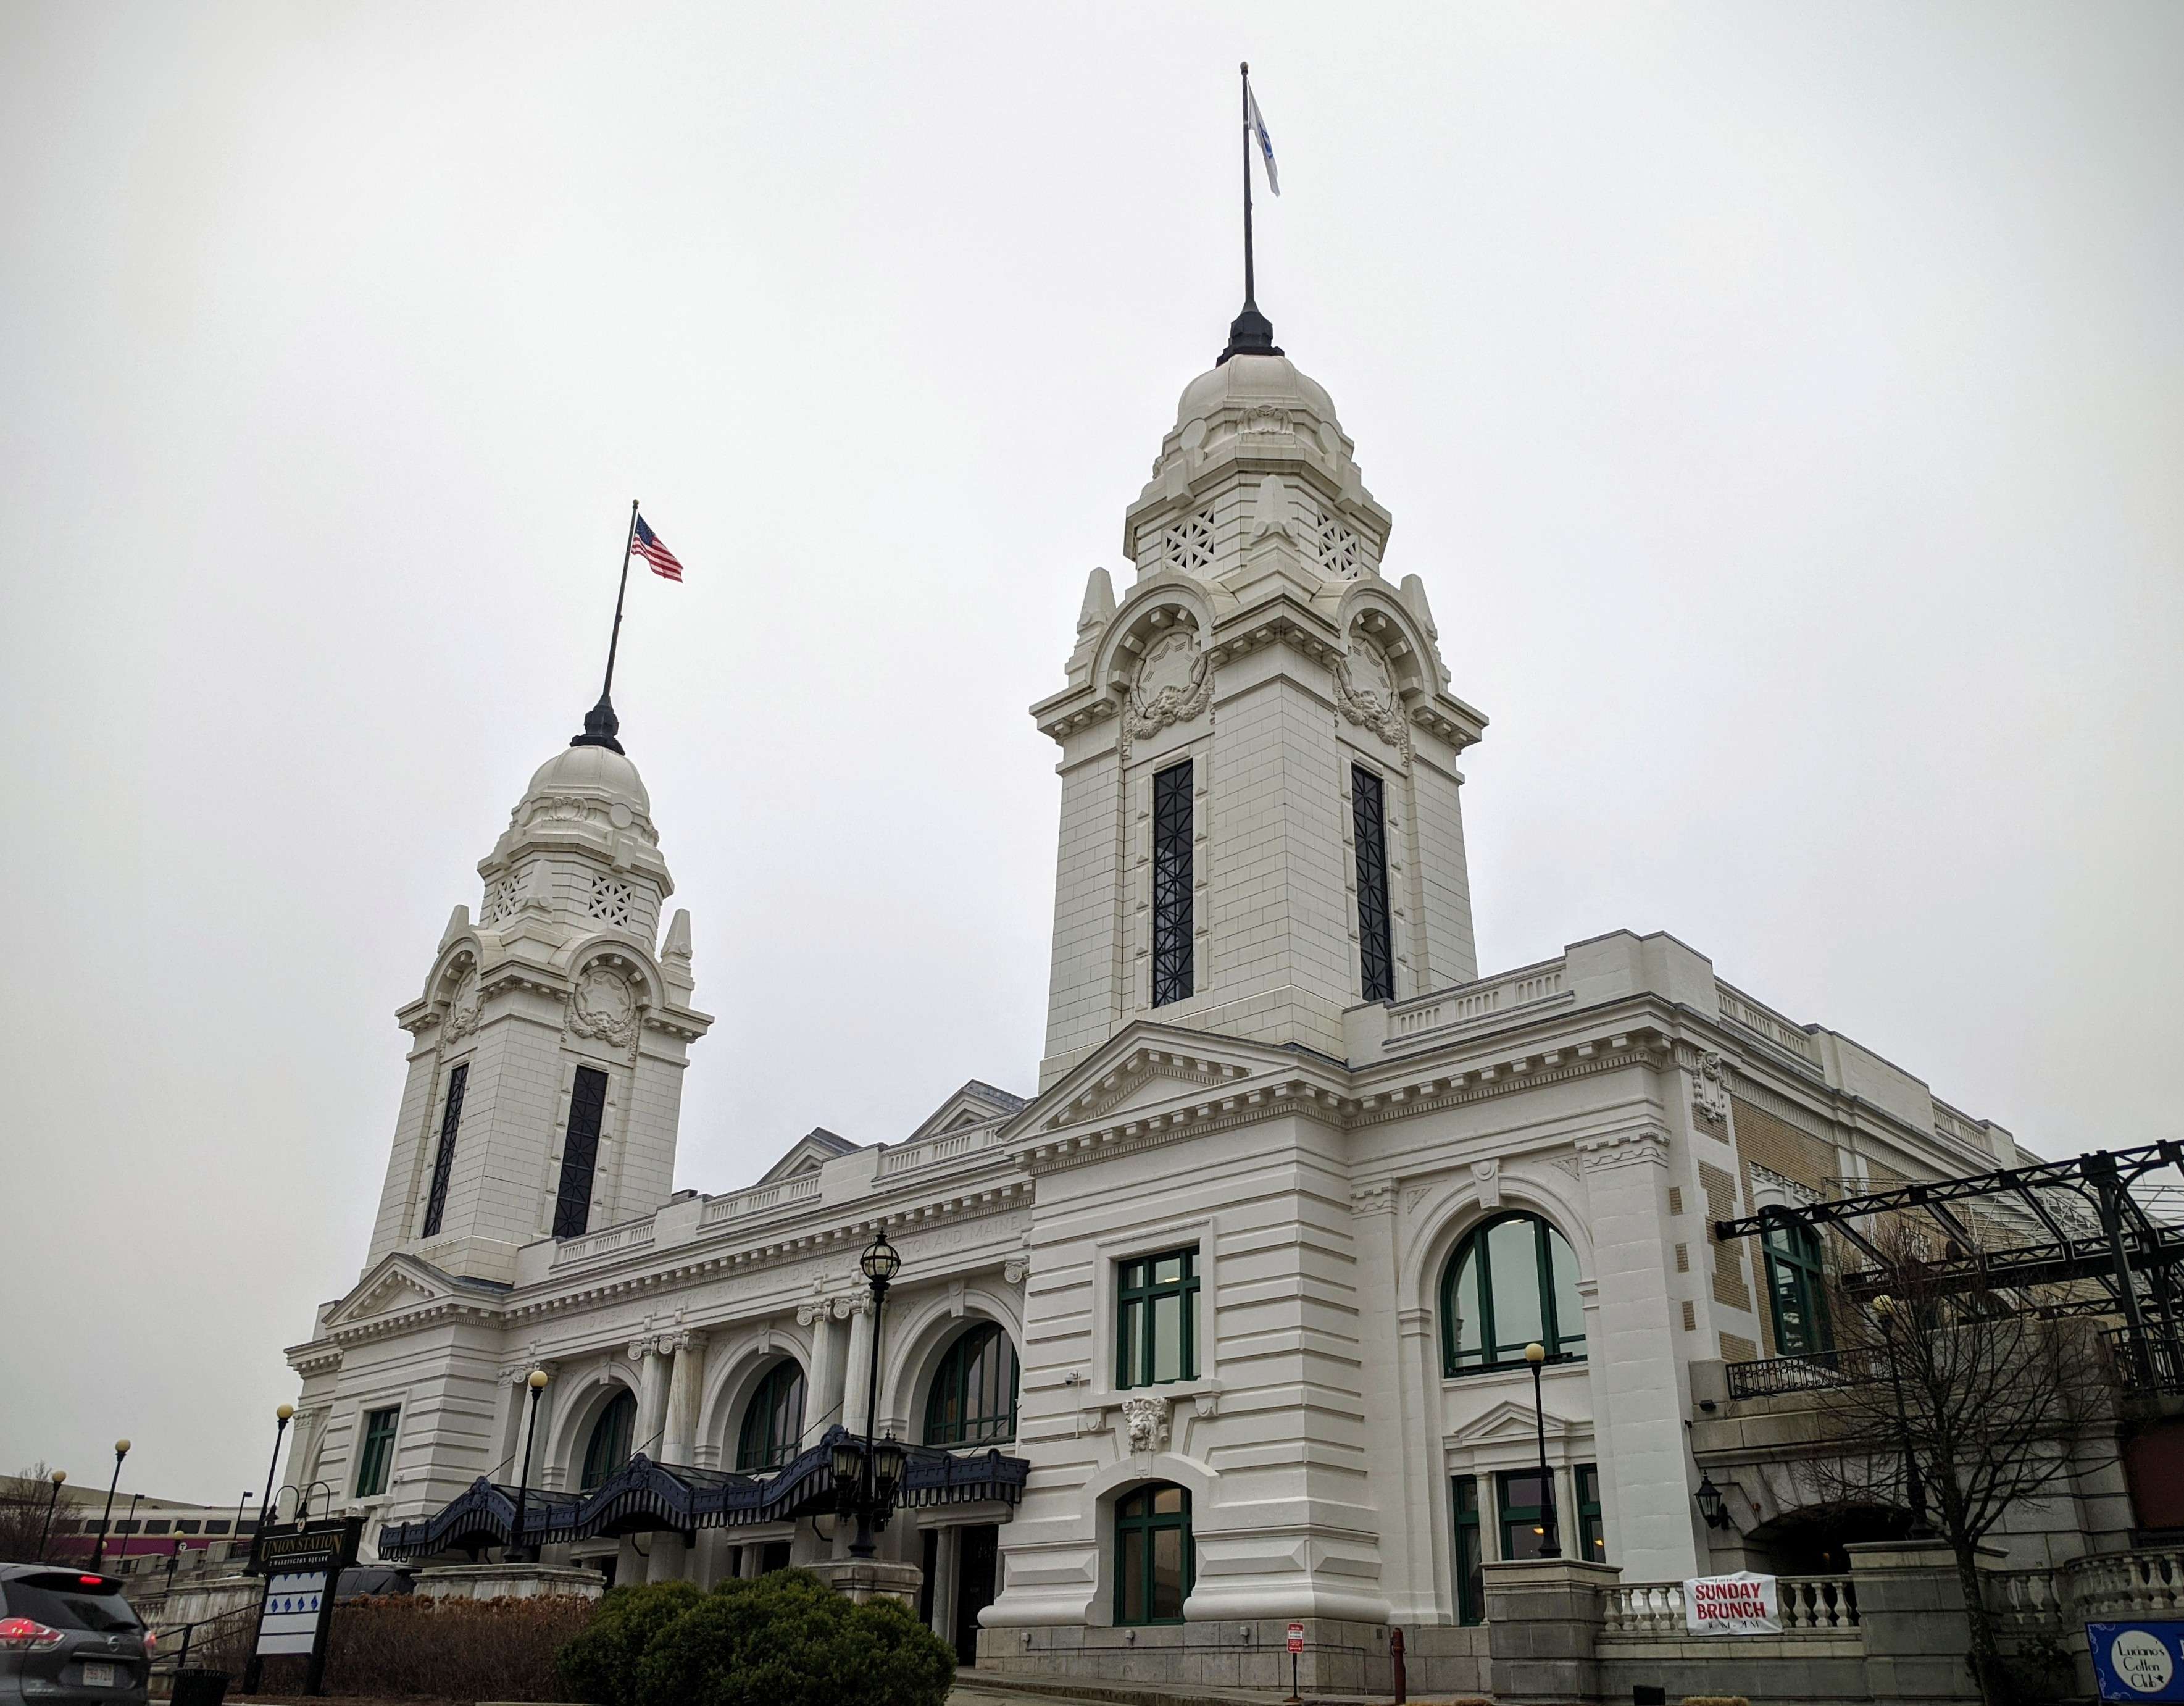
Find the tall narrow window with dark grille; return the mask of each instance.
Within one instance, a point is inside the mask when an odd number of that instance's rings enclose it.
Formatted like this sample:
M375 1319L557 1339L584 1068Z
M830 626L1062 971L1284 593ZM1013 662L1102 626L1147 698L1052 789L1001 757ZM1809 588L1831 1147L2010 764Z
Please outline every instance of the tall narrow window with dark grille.
M1190 998L1195 988L1193 815L1193 762L1188 760L1158 772L1153 781L1153 889L1152 1005L1157 1006Z
M1353 766L1352 783L1354 833L1362 997L1366 1001L1392 1000L1395 995L1383 779L1362 766Z
M554 1228L555 1238L576 1237L587 1230L599 1140L603 1124L607 1084L607 1073L593 1068L578 1068L576 1072L565 1145Z
M455 1066L450 1075L421 1235L427 1238L438 1235L441 1229L466 1088L468 1061Z

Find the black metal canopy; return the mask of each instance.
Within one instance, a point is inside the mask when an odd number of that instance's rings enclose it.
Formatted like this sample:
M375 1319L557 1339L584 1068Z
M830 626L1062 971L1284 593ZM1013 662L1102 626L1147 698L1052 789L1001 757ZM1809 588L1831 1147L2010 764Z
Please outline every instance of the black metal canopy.
M635 1533L749 1526L834 1512L838 1504L831 1456L835 1443L856 1437L838 1424L778 1470L761 1475L662 1463L636 1455L599 1486L575 1495L532 1489L526 1494L523 1533L515 1535L516 1489L482 1477L438 1512L412 1522L387 1525L378 1540L382 1557L417 1559L460 1550L474 1555L491 1547L535 1547ZM1029 1463L996 1449L961 1453L909 1446L898 1504L909 1507L980 1501L1020 1502Z
M1895 1213L1921 1217L1942 1234L1938 1253L1925 1265L1925 1277L1945 1289L2016 1295L2018 1308L2041 1313L2120 1317L2123 1325L2117 1344L2134 1384L2157 1390L2165 1385L2161 1370L2179 1367L2176 1349L2184 1335L2184 1227L2176 1215L2178 1190L2150 1177L2184 1166L2184 1143L2173 1141L1949 1179L1914 1182L1797 1205L1769 1205L1751 1216L1714 1223L1717 1240L1750 1237L1790 1227L1830 1229L1875 1266L1842 1275L1843 1290L1854 1296L1883 1291L1886 1259L1868 1229L1875 1218ZM2031 1296L2032 1287L2076 1287L2078 1296Z

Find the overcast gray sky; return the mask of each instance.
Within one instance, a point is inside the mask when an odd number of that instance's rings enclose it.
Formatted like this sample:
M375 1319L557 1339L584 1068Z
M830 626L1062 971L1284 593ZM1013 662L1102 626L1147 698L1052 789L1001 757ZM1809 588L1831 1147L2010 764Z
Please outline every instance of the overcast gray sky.
M391 1135L405 1039L393 1025L532 770L575 732L594 694L628 500L638 495L689 579L633 583L616 700L695 931L699 1003L720 1017L689 1071L677 1185L733 1188L815 1123L861 1140L898 1138L965 1077L1033 1088L1045 997L1058 783L1024 707L1058 687L1087 569L1122 566L1119 529L1186 381L1211 363L1238 303L1236 60L1251 59L1287 192L1261 206L1260 296L1290 354L1330 389L1396 528L1387 570L1425 577L1459 693L1492 717L1465 794L1483 967L1514 966L1613 927L1672 929L1762 1000L1846 1031L2050 1153L2175 1135L2184 606L2184 7L2033 4L733 7L36 5L0 7L0 689L12 941L0 1012L14 1063L0 1146L0 1470L41 1458L102 1486L115 1435L137 1441L125 1488L225 1499L259 1480L288 1346L357 1275Z

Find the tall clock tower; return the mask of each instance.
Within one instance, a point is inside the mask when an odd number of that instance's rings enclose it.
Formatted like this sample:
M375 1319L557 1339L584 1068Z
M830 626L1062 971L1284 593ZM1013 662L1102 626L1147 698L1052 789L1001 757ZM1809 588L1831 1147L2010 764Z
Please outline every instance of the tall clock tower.
M1091 574L1062 690L1033 708L1039 727L1061 747L1062 822L1044 1088L1134 1018L1343 1054L1342 1011L1363 1001L1404 997L1476 977L1457 758L1484 731L1485 717L1452 694L1422 580L1384 574L1391 518L1368 491L1329 393L1242 321L1228 351L1186 387L1146 486L1126 514L1123 544L1135 579L1119 596L1105 569Z
M651 1213L671 1196L682 1071L688 1047L712 1023L694 1007L688 913L678 911L660 937L663 907L673 891L644 787L603 701L581 736L537 770L498 843L477 868L484 884L478 916L455 906L418 997L398 1012L398 1023L412 1036L409 1073L366 1268L395 1252L408 1252L459 1277L511 1282L520 1246L547 1236L571 1236Z

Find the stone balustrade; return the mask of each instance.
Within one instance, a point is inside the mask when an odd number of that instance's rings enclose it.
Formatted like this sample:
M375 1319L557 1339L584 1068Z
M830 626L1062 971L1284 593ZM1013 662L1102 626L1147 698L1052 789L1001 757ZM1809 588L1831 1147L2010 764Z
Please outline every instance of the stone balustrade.
M709 1229L733 1219L816 1198L823 1187L820 1175L816 1173L711 1199L706 1202L699 1224Z
M1682 1582L1618 1583L1604 1590L1601 1639L1684 1640L1688 1635ZM1855 1586L1847 1575L1778 1577L1779 1610L1784 1635L1855 1636L1859 1623Z
M993 1146L1000 1140L1002 1127L1000 1123L983 1128L949 1133L912 1144L904 1144L887 1149L879 1157L876 1175L882 1179L983 1151Z
M2184 1617L2184 1548L2158 1548L2095 1556L2077 1560L2066 1568L2070 1591L2076 1617L2086 1620Z

